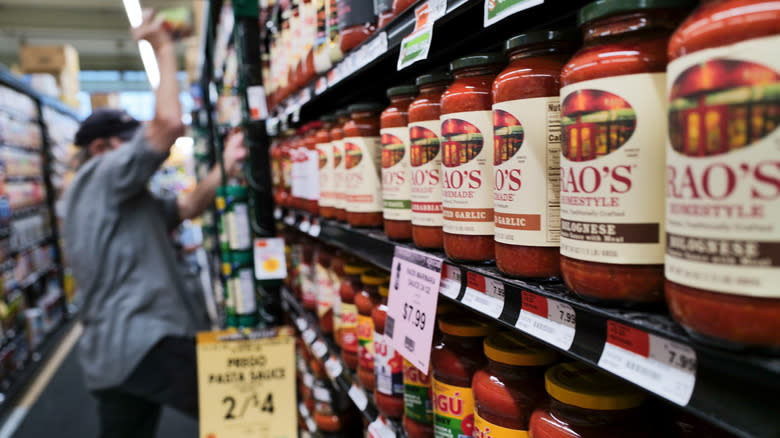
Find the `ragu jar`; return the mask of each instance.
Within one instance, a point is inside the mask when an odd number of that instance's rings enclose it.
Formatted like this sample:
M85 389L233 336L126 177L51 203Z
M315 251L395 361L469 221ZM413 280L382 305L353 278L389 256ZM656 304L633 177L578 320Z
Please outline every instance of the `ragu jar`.
M508 39L504 47L510 63L496 78L493 85L494 171L495 252L497 268L506 275L525 277L547 278L560 275L560 102L559 95L561 70L575 48L580 35L575 31L534 31Z
M333 149L333 188L334 198L335 218L340 221L346 222L346 193L345 178L346 174L344 154L344 134L343 127L350 119L348 110L340 110L335 113L337 120L330 132L331 142Z
M381 227L383 223L383 215L382 190L380 178L381 152L381 147L379 113L383 109L381 105L373 103L351 104L348 109L352 118L343 126L344 134L345 188L346 196L347 221L351 226L362 227Z
M646 397L645 393L632 385L580 362L560 364L548 369L545 375L545 386L550 398L549 404L536 410L532 415L530 422L530 436L536 438L649 438L654 436L642 414L642 404Z
M320 121L310 122L303 142L305 150L305 156L303 165L300 170L302 173L301 181L303 185L301 192L302 201L300 208L315 216L319 215L319 211L320 183L319 178L320 156L317 144L317 134L322 128L322 124Z
M776 147L780 141L780 102L775 91L780 85L780 3L773 1L704 1L673 34L668 49L669 129L666 152L667 173L666 194L667 245L666 252L666 296L672 316L698 338L732 346L751 346L777 350L780 346L780 258L776 249L780 246L780 156Z
M344 268L347 262L347 256L343 251L338 251L332 256L330 269L331 279L333 284L334 296L332 307L332 315L333 337L336 344L341 348L342 334L341 328L342 326L341 311L342 303L340 293L341 284L345 275Z
M441 97L452 79L448 73L434 73L420 76L415 80L419 90L417 98L408 106L408 125L410 142L412 229L413 242L417 247L427 249L443 249L442 213L441 162L441 124L440 120L441 110Z
M374 342L374 371L376 382L374 397L378 411L385 417L397 420L403 416L404 412L404 358L392 347L392 339L384 333L387 317L387 304L389 292L388 284L378 286L379 299L371 312L371 316L374 326L373 338Z
M377 28L382 28L395 18L396 15L393 10L392 6L393 0L374 0L375 14L377 17Z
M526 337L506 332L498 332L486 338L484 342L484 352L488 359L488 365L475 373L472 382L475 403L474 408L474 437L527 437L529 420L534 410L546 400L546 394L544 386L544 375L547 367L556 362L558 357L555 352Z
M579 10L578 21L584 33L584 47L575 54L561 72L561 256L562 276L567 286L584 298L621 304L638 304L663 300L664 219L663 214L664 148L666 125L666 48L669 36L686 12L683 7L691 1L661 0L602 0L588 5Z
M335 249L324 244L319 244L316 253L315 278L317 301L316 311L321 332L325 335L331 336L334 330L333 319L333 303L338 290L334 288L334 276L332 270L332 266L336 261L337 256Z
M358 363L358 340L357 336L358 316L357 306L355 304L355 296L361 291L362 287L360 279L361 275L369 269L364 265L351 262L344 266L344 275L341 280L340 288L341 308L340 320L341 355L348 368L354 371L357 367Z
M503 67L505 57L495 52L456 59L450 65L454 80L441 97L442 177L443 225L443 244L446 255L453 260L468 262L487 262L494 258L493 173L493 138L491 85L496 75Z
M338 13L340 44L340 49L343 54L360 44L371 36L376 30L377 17L374 13L374 6L372 1L362 0L338 0Z
M415 97L418 89L413 85L403 85L394 87L388 89L386 94L390 101L390 105L382 113L380 119L382 151L381 153L384 230L387 237L393 240L411 240L412 236L411 207L411 182L408 119L408 107Z
M474 373L483 367L486 361L482 346L484 337L490 334L491 328L487 323L476 319L465 317L461 314L443 315L439 320L439 327L442 333L442 342L434 347L431 354L432 380L434 412L434 437L445 438L463 436L472 436L474 425L474 401L471 385Z
M427 375L419 370L410 362L403 358L403 397L404 407L403 426L408 438L433 438L433 397L431 385L432 376L430 370Z
M361 275L362 288L354 299L358 314L357 336L358 340L358 379L363 387L368 391L373 391L375 387L374 360L375 349L374 344L374 325L371 315L374 307L380 300L378 289L380 285L388 281L387 274L378 271L370 270Z
M336 121L336 117L332 115L328 115L321 118L322 126L317 131L315 137L318 154L319 182L319 209L320 215L324 218L335 219L334 167L333 148L330 132L333 128Z

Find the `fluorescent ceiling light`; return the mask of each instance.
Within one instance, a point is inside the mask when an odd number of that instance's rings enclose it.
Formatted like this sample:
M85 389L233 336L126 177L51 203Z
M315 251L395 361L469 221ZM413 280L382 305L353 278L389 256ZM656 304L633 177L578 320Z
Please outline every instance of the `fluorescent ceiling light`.
M122 0L130 23L133 28L135 28L141 25L143 21L143 17L142 10L140 5L139 0Z
M140 40L138 44L140 55L149 81L152 89L156 89L159 85L160 79L159 69L153 48L149 42L145 40ZM130 25L134 28L140 26L143 22L143 12L139 0L123 0L123 2Z

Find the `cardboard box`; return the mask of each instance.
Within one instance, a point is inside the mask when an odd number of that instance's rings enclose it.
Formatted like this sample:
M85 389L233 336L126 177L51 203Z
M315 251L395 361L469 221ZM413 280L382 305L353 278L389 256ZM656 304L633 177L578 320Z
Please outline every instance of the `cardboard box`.
M78 52L71 45L62 45L60 46L22 46L20 49L20 61L22 70L26 73L51 73L57 75L61 72L65 71L78 73L80 69L79 64Z

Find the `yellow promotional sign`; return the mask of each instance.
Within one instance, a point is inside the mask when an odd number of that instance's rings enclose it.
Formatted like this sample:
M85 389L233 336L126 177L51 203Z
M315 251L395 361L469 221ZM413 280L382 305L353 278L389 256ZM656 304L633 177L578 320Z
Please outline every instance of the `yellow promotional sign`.
M200 419L200 438L297 438L297 428L294 355L294 341L291 328L281 328L250 332L227 331L199 333L197 339L197 355Z

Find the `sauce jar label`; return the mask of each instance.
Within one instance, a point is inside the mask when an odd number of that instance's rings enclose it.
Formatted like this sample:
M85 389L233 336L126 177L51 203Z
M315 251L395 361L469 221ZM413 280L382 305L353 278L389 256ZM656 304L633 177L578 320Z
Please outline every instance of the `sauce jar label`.
M306 158L300 170L303 176L300 181L303 185L301 192L301 197L307 200L311 200L315 201L319 200L320 193L319 170L321 161L318 150L311 150L305 149Z
M343 325L342 323L341 312L342 303L339 294L335 293L334 297L333 306L333 326L334 334L338 335ZM341 285L334 283L334 290L338 291Z
M357 318L358 322L357 327L358 353L358 363L361 368L372 370L374 369L374 355L373 332L374 327L372 317L358 314Z
M380 178L381 154L381 144L380 137L346 137L344 143L344 155L345 167L346 209L350 212L383 212L382 193Z
M603 78L575 83L561 89L561 254L575 259L614 264L663 264L664 242L663 192L664 170L664 149L666 121L665 73L644 73Z
M780 156L777 149L780 142L780 103L776 94L780 86L780 60L777 55L780 36L753 39L727 46L698 51L669 63L669 133L667 147L666 211L667 223L666 278L676 283L705 290L760 297L780 298L780 221Z
M493 190L493 179L492 175L493 159L493 131L491 111L472 111L442 115L441 121L443 179L442 183L443 215L443 230L448 233L470 235L494 235Z
M253 270L250 267L233 272L234 278L230 279L231 290L231 298L236 314L247 314L254 313L257 307L255 294Z
M308 263L302 263L299 268L301 284L302 300L304 304L311 307L316 306L317 300L317 291L313 276L313 272L312 265Z
M344 144L343 140L335 140L331 142L333 153L333 187L334 199L333 206L336 208L343 209L346 205L345 167L344 152Z
M321 143L317 144L319 177L319 203L320 207L333 207L335 203L334 184L335 186L334 176L335 170L333 166L333 148L331 143Z
M431 379L430 370L428 375L423 374L410 362L403 358L403 387L405 414L408 418L422 423L429 424L433 421L433 410L431 388ZM388 345L393 345L389 342Z
M475 409L474 418L474 431L473 438L528 438L529 434L528 431L519 430L502 427L489 422L480 416Z
M557 96L515 100L493 104L494 150L494 188L495 240L505 244L529 246L558 246L560 241L560 98Z
M317 314L319 318L323 318L327 312L332 309L334 298L336 293L333 287L332 278L330 271L317 262L315 269L317 289Z
M373 335L374 339L374 367L376 379L376 390L384 395L393 396L402 396L404 392L403 358L393 349L391 339L385 335L374 331Z
M367 23L376 23L376 18L374 11L374 6L372 1L364 0L340 0L338 3L338 26L339 30L358 25L363 25Z
M443 222L442 215L442 186L441 136L441 122L437 120L409 123L411 178L411 205L412 211L411 216L413 225L422 226L442 226Z
M245 250L252 247L252 243L249 222L249 212L247 204L238 202L233 204L231 212L226 215L229 225L227 228L229 236L230 248L233 250Z
M472 437L474 426L474 400L471 388L448 385L433 378L432 383L434 398L434 434L436 438L455 438Z
M388 220L411 221L411 184L409 142L409 130L405 127L381 129L381 136L382 150L381 154L382 172L382 188L384 209L383 217Z
M356 352L358 347L357 331L358 319L357 320L358 314L356 305L341 302L341 312L342 348L351 352Z

